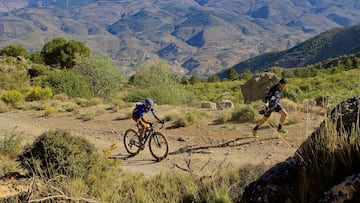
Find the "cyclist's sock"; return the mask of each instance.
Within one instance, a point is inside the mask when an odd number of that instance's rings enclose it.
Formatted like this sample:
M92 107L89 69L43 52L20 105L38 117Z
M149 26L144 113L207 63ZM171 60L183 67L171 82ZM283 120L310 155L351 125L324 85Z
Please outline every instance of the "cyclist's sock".
M257 131L259 127L257 124L253 129L255 131Z
M278 130L279 132L282 128L282 125L280 123L278 126Z

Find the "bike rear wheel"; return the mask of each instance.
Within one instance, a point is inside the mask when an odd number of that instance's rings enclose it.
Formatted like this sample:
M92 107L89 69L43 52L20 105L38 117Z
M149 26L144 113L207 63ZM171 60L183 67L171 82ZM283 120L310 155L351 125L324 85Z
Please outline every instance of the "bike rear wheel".
M135 155L139 153L141 145L139 137L137 132L133 129L127 129L124 135L124 140L123 138L125 148L127 152L131 155Z
M169 148L167 138L162 133L158 132L154 132L151 136L149 140L149 149L152 155L156 160L156 161L160 161L166 158L167 157Z

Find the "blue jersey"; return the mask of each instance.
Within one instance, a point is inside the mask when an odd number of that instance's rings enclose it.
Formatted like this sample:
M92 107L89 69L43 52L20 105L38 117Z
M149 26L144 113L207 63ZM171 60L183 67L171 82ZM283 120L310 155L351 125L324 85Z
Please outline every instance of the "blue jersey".
M141 118L143 118L146 112L147 114L149 111L152 112L153 115L157 114L156 113L153 106L149 109L147 109L145 104L143 103L141 104L136 104L136 106L133 111L133 114L135 114L139 116Z

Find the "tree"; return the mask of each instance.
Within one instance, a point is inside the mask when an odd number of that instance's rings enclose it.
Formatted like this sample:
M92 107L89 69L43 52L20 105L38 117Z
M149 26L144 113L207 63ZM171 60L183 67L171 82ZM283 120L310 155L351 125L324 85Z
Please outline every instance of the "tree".
M208 78L208 82L218 82L222 80L216 75L214 75Z
M134 87L134 90L130 92L124 100L133 101L142 101L144 98L149 97L153 98L157 103L162 104L175 104L184 103L188 101L188 94L183 85L181 85L178 79L173 76L169 74L169 70L168 66L165 61L159 60L155 60L157 61L139 64L136 68L136 74L130 78L131 83Z
M124 77L123 73L120 70L109 58L104 56L96 55L97 56L87 57L81 56L76 59L75 62L74 70L85 78L89 84L89 87L92 92L94 96L103 98L104 99L108 99L112 93L119 91L121 88Z
M252 75L252 72L248 69L246 69L241 75L240 73L240 78L246 80L247 80L251 79Z
M194 85L195 84L201 81L200 78L194 75L192 75L189 80L190 84Z
M37 51L33 52L30 56L30 60L35 63L40 64L44 64L44 59L41 53L41 51Z
M10 45L8 46L7 46L0 50L0 55L3 56L10 56L15 57L19 56L28 57L28 53L26 49L24 47L16 45Z
M61 38L56 38L49 42L44 45L42 51L41 50L41 55L43 56L45 64L52 66L56 66L60 65L60 58L61 50L63 46L66 42L66 40L60 37Z
M66 41L66 40L60 37L56 38L49 42L45 44L41 52L42 56L44 59L45 64L52 66L58 66L63 69L70 68L71 68L75 65L75 61L77 57L83 56L88 57L90 56L90 49L87 47L81 42L73 40Z
M93 96L89 89L89 85L83 76L79 74L73 70L55 70L46 76L46 77L42 82L42 86L48 86L52 88L54 94L57 94L64 93L73 98L78 97L86 98L90 98Z
M230 68L228 72L228 78L231 80L237 80L239 78L239 74L238 73L234 68Z

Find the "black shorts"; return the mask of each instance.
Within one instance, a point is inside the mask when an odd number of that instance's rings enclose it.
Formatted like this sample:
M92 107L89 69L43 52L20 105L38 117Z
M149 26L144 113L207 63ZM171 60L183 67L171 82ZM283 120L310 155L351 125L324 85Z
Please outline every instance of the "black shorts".
M274 106L270 107L270 110L265 112L264 115L264 116L268 117L270 116L272 112L280 112L278 111L283 110L283 106L282 108L281 104L277 103L279 104L275 104Z
M137 122L139 121L140 117L141 116L135 113L132 114L132 119Z

